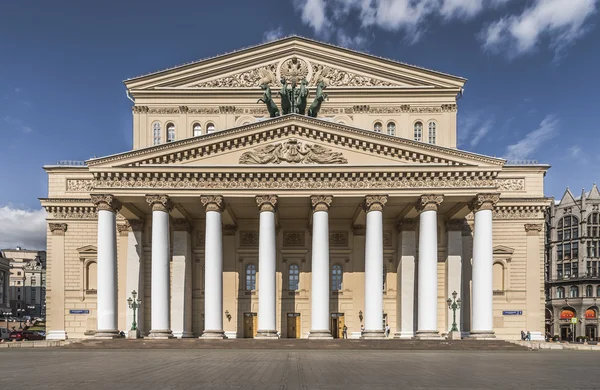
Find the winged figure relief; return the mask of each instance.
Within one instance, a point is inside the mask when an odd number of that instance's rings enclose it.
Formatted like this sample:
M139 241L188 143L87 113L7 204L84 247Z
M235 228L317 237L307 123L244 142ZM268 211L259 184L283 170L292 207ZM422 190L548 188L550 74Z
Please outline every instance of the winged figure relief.
M322 81L326 84L324 85L329 85L329 81L326 77L332 69L327 66L320 66L316 72L314 74L311 81L311 85L316 85L321 81Z
M262 85L270 85L270 84L275 82L276 81L276 77L273 71L272 71L267 68L261 68L258 70L261 77L259 81L259 86Z

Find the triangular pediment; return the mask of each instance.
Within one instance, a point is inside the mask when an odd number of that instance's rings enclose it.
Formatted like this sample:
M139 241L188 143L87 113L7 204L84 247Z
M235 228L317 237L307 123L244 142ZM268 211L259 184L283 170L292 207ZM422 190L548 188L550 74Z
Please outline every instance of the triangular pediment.
M575 198L569 188L567 188L564 193L559 204L562 206L570 204L575 204Z
M330 88L374 87L399 88L461 88L467 80L462 78L398 62L304 38L293 36L264 44L184 65L128 80L125 83L130 90L137 91L153 89L211 90L218 89L255 89L265 83L276 89L281 86L281 79L300 81L305 78L311 86L321 79L325 80Z
M345 125L299 115L292 114L205 135L88 161L91 171L119 167L135 167L169 165L191 168L235 166L278 167L289 165L294 167L322 165L331 167L354 166L376 167L381 166L439 166L483 168L500 171L504 160L364 130Z
M512 256L514 252L514 249L506 246L500 245L496 245L493 249L493 254L496 256Z
M87 245L79 248L77 248L77 252L81 255L88 254L96 254L97 252L97 247L93 245Z
M588 200L599 200L600 198L600 192L596 184L597 183L594 183L592 188L590 191L588 196L587 197Z

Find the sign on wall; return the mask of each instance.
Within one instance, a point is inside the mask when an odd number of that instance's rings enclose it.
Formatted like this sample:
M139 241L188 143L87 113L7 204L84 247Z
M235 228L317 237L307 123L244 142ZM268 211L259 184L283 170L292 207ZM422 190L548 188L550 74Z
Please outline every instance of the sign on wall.
M514 310L510 311L503 311L502 314L505 315L522 315L523 313L523 311L519 310Z
M89 310L76 309L72 309L68 311L70 312L68 313L73 314L89 314Z

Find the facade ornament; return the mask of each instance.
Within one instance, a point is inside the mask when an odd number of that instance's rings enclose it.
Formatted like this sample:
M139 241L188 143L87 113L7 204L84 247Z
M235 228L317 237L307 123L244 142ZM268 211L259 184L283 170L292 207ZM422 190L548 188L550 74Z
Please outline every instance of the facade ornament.
M286 162L296 164L346 164L347 160L343 157L342 153L334 152L330 149L317 144L313 144L303 143L294 138L292 138L282 143L274 143L242 154L239 160L239 164L265 164L269 163L278 164L282 162Z
M241 231L240 234L240 246L245 247L253 247L258 246L259 242L259 232L255 231Z
M91 194L91 200L96 206L98 211L104 210L113 212L117 212L121 209L121 204L113 195L105 194Z
M188 113L191 114L219 114L220 112L219 108L217 107L198 107L194 108L188 108Z
M168 195L146 195L146 200L149 205L153 211L161 211L169 213L173 209L173 204Z
M144 224L144 220L138 219L131 219L127 221L127 225L129 226L129 230L132 231L142 231L143 229Z
M205 207L206 211L215 211L222 212L225 206L223 197L218 195L202 195L200 198L202 205Z
M228 236L235 236L235 235L237 231L237 225L233 224L224 224L222 227L222 229L223 235Z
M437 211L438 206L443 202L443 195L424 195L420 197L420 200L417 206L418 212L431 211Z
M52 235L63 236L67 230L67 226L69 226L65 223L49 223L49 228Z
M327 67L328 69L326 73L327 79L326 81L329 86L338 87L362 87L369 86L367 87L390 86L398 86L398 84L378 79L368 76L361 75L332 67ZM317 75L325 66L318 64L313 64L312 66L314 75L312 79L315 85L319 80Z
M192 226L190 222L185 218L175 218L171 220L171 225L173 226L173 230L176 231L184 231L190 233L192 230Z
M449 219L446 223L447 230L460 231L464 230L465 228L465 220L463 219Z
M396 222L396 227L399 232L406 231L412 231L416 230L417 225L417 221L416 219L408 218L404 218L399 220Z
M256 196L256 201L260 212L266 211L275 212L277 207L278 198L277 195L258 195L260 196Z
M228 106L219 106L219 113L224 114L234 114L236 111L236 107L232 105Z
M511 191L521 191L525 190L525 180L523 179L496 179L498 191L499 190L504 192Z
M283 246L294 247L305 247L305 231L283 231Z
M204 247L205 243L205 230L197 230L196 235L196 246L199 247Z
M494 206L500 199L500 194L496 193L490 194L478 194L475 198L471 203L470 208L475 212L482 210L493 210Z
M390 231L384 231L383 234L383 246L385 247L389 247L393 246L393 240L392 235Z
M384 207L388 200L388 195L366 195L363 205L365 212L376 211L383 211L383 207Z
M29 261L25 264L24 269L27 270L39 271L43 269L41 262L39 262L36 260L33 260Z
M352 225L352 227L353 235L358 236L364 236L366 233L366 225L359 224L357 225Z
M135 115L136 114L148 113L148 106L132 106L132 111Z
M309 77L309 66L306 61L295 56L294 56L282 62L279 71L282 81L289 83L300 82L300 80L305 79Z
M151 114L180 114L179 107L151 107L153 108L149 108L148 113Z
M528 236L537 236L543 229L543 224L524 224L525 231Z
M120 236L127 236L130 230L130 226L127 222L123 224L120 223L116 225L118 234Z
M265 82L264 77L264 69L275 74L277 67L275 62L262 67L244 71L216 79L206 81L196 84L195 87L202 88L253 88ZM270 83L276 81L271 81Z
M310 197L311 201L311 205L314 212L321 211L328 211L331 206L333 198L332 196L328 195L314 195Z
M442 112L456 112L457 110L457 104L442 104L441 108L442 110Z
M348 247L349 240L348 237L348 232L346 231L331 231L329 234L329 242L331 247Z
M68 179L67 182L67 189L66 187L67 192L89 192L93 190L93 180L91 179Z

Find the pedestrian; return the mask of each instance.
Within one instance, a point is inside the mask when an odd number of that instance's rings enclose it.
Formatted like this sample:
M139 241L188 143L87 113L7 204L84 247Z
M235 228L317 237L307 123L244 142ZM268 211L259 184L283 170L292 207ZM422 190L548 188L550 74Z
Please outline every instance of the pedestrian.
M361 335L365 330L364 325L361 324Z
M385 331L385 336L389 338L390 333L390 329L389 324L386 324Z
M522 329L521 331L521 340L524 341L526 336L524 331Z
M527 331L526 339L527 341L531 341L531 335L530 331Z
M344 323L343 330L343 338L346 339L347 339L347 327Z

